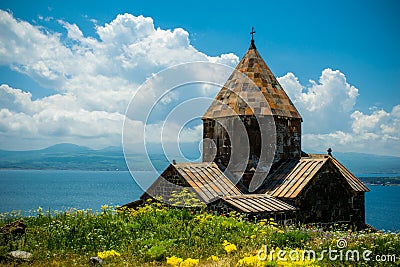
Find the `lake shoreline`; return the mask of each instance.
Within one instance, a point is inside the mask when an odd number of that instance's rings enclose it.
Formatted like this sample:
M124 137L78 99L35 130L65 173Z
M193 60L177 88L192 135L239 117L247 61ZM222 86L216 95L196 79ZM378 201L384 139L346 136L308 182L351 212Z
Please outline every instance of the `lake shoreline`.
M154 172L143 172L134 179L129 171L108 171L54 170L8 170L0 169L0 212L37 210L39 206L46 210L55 210L82 209L93 208L98 211L102 205L121 206L138 199L157 177ZM367 185L371 191L365 194L366 223L370 224L378 229L395 231L400 229L400 214L399 210L400 204L400 186L371 185Z

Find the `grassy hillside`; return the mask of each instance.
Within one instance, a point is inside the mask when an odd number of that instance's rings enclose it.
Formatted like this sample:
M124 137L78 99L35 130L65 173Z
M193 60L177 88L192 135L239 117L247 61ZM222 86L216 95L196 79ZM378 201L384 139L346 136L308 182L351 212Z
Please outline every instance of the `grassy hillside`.
M24 241L2 237L0 249L1 266L14 266L15 262L7 258L7 253L12 249L19 249L31 252L33 256L30 262L19 262L23 266L87 266L91 256L98 256L104 260L103 266L282 266L393 266L400 264L399 257L396 262L391 261L384 263L375 261L377 255L389 255L398 254L400 250L400 234L364 231L354 232L343 227L335 226L327 230L314 227L296 226L285 227L277 225L273 220L250 221L237 214L218 215L202 209L180 209L150 202L144 207L134 210L117 210L106 206L102 207L102 212L94 213L89 210L74 210L50 213L38 210L36 216L23 218L27 226ZM330 248L346 255L347 250L359 250L361 259L357 261L342 259L331 260L323 251ZM0 218L0 226L19 218L19 214L2 214ZM256 254L267 244L267 260L259 260ZM302 258L305 249L316 251L316 258ZM363 261L361 253L367 250L371 251L368 255L369 261ZM342 250L338 248L338 241L348 243ZM281 253L282 259L278 259L277 253ZM266 256L260 252L261 257ZM317 258L323 258L322 262Z

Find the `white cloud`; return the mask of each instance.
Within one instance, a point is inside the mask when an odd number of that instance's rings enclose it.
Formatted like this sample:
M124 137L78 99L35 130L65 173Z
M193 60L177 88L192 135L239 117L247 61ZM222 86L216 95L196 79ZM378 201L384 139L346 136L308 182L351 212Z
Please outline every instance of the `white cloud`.
M62 95L58 94L32 101L30 93L23 92L19 89L14 89L6 85L0 85L1 104L0 115L0 135L7 136L9 141L2 144L11 148L18 145L22 140L35 142L35 140L40 144L45 140L69 140L73 139L74 142L84 145L88 138L96 139L106 137L111 142L115 142L120 140L121 132L121 127L124 117L122 114L114 112L98 111L88 111L78 105L75 96L71 95ZM101 143L93 147L102 147ZM22 144L27 145L23 141Z
M311 81L309 86L305 86L301 85L298 79L293 73L289 73L278 79L298 109L302 116L304 121L302 126L303 134L302 140L304 150L323 151L330 147L337 151L352 152L359 152L377 154L400 155L400 115L400 105L396 105L391 112L380 109L372 108L370 114L366 114L358 110L354 110L359 90L347 82L344 74L337 70L328 69L323 70L318 83Z
M68 38L69 38L73 40L83 40L83 34L82 32L76 24L71 24L67 22L65 22L61 20L57 21L62 25L65 26L63 27L67 30L68 36L67 34Z
M85 37L78 25L61 20L57 20L67 31L67 36L63 38L61 33L51 31L39 26L34 26L27 22L16 19L10 13L0 10L0 65L8 66L14 70L25 74L43 86L58 91L55 95L33 100L29 88L15 89L5 84L0 86L0 101L1 119L0 138L3 148L14 149L22 149L26 147L44 146L66 141L97 147L119 144L125 110L131 98L141 83L162 69L180 63L198 61L218 62L234 66L238 61L237 55L229 54L212 57L198 51L190 43L188 32L181 28L167 29L155 28L152 18L127 14L119 15L109 23L94 26L100 39ZM132 122L136 126L142 122Z
M106 23L105 26L97 26L97 32L103 42L111 44L129 44L137 42L150 35L154 32L154 26L152 18L140 16L136 17L130 14L126 13L122 15L118 15L111 23Z
M18 89L14 89L5 84L1 84L3 85L0 85L0 107L4 109L12 110L16 112L24 112L29 113L30 109L32 94L28 92L23 92L22 90Z
M353 132L357 133L358 134L362 134L367 132L376 130L377 126L385 120L385 118L389 118L390 114L383 110L377 110L372 113L373 114L367 115L359 111L356 111L351 114L351 118L353 119L352 126Z
M334 129L344 131L350 130L349 118L349 114L353 111L358 93L358 89L348 83L344 74L337 70L327 69L323 70L318 82L311 80L309 86L302 86L297 78L293 73L289 73L278 79L298 109L299 109L304 121L303 128L304 133L328 133Z
M231 53L214 56L209 56L199 51L191 45L189 33L182 28L170 29L155 28L152 18L127 14L118 15L115 19L104 25L94 25L98 38L87 37L77 24L61 20L57 22L67 30L66 36L15 18L10 13L0 10L0 65L9 67L14 70L25 74L43 86L55 90L56 94L34 100L29 88L16 89L4 84L0 86L0 142L5 149L22 149L42 147L61 142L70 142L93 147L101 147L120 144L122 123L127 105L139 86L150 77L167 67L186 62L201 61L224 64L234 67L240 58ZM337 151L361 151L370 153L391 154L399 154L400 105L395 106L392 110L374 109L367 113L355 109L359 89L348 83L343 72L327 68L323 70L318 81L310 80L308 85L302 85L292 72L278 79L303 116L303 149L320 151L330 147ZM133 108L133 115L137 115L148 105L147 101L154 101L160 90L170 89L169 84L155 79L154 86L145 91L143 97L147 99ZM165 106L164 112L170 110L177 104L176 98L190 100L190 93L186 90L166 95L160 110ZM132 141L143 140L144 122L133 117L126 122L132 130ZM181 131L182 142L189 142L201 137L201 126L196 126ZM213 98L219 87L209 84L201 84L195 93ZM221 73L200 67L191 77L195 80L201 80L205 75L215 76ZM158 116L147 128L153 130L148 140L159 139L160 123ZM176 125L165 132L164 140L175 140L181 128ZM176 81L188 74L183 71ZM165 87L156 87L161 83ZM41 17L39 22L47 19ZM193 104L189 107L199 108ZM217 76L210 80L218 80Z
M230 54L222 54L221 56L213 57L207 57L210 62L215 63L222 64L230 66L236 66L239 61L239 60L238 56L232 53L228 53Z
M2 108L4 109L0 109L0 132L9 135L27 135L24 133L37 134L37 127L32 122L30 118L27 114L20 112L11 112L10 110Z

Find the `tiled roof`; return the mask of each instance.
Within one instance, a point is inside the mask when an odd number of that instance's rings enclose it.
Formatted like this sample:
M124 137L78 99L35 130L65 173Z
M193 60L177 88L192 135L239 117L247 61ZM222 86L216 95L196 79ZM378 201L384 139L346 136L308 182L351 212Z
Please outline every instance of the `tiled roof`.
M203 116L203 119L239 115L274 115L301 119L301 116L275 77L258 52L253 42L249 49L236 68L236 71L232 74L218 94L209 108Z
M301 158L299 162L296 165L285 178L285 179L281 185L271 192L273 196L277 197L286 198L295 198L311 180L316 174L324 164L327 160L327 158Z
M213 199L219 197L223 196L241 194L240 190L235 186L229 178L224 175L219 168L216 163L203 162L201 163L178 163L173 165L182 176L187 182L196 192L204 201L208 202Z
M333 157L325 155L311 155L308 157L304 157L297 159L288 160L281 164L279 168L268 176L265 183L262 187L260 193L267 193L279 198L296 198L299 194L314 177L321 168L329 161L333 163L333 164L340 172L354 191L359 192L366 192L370 190L358 179Z
M268 195L256 194L248 194L244 195L227 196L222 198L222 200L237 209L242 212L249 213L276 212L289 211L293 211L297 210L297 208L274 197Z
M295 210L297 208L271 196L263 194L244 195L230 179L222 173L216 163L203 162L199 163L180 163L172 164L167 168L175 168L182 180L178 184L188 188L189 192L195 192L202 201L208 203L220 200L226 203L236 209L246 213L274 212L289 211ZM159 177L147 191L146 194L156 196L166 197L167 200L174 189L169 186L166 180Z
M333 163L339 170L345 178L353 190L359 192L366 192L370 191L365 185L348 170L336 159L333 157L332 156L332 161Z
M167 168L175 168L180 175L180 181L174 183L180 186L188 187L189 192L195 192L201 200L207 203L217 198L224 196L241 194L241 192L229 178L225 176L214 162L200 162L198 163L180 163L172 164ZM145 193L151 195L160 195L165 197L169 197L171 193L170 191L174 189L169 186L169 182L162 178L162 174Z

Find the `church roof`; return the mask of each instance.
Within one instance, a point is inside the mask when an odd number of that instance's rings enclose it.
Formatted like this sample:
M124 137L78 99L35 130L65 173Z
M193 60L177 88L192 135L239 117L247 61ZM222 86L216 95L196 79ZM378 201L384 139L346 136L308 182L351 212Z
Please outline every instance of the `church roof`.
M235 69L206 112L203 116L203 119L232 116L241 115L273 115L291 118L301 119L301 116L261 56L257 50L253 40L252 41L250 47Z
M178 189L171 186L171 183L188 189L192 193L196 193L200 200L207 203L217 198L232 195L241 194L241 192L231 180L222 173L216 163L204 162L197 162L193 163L181 163L171 164L156 180L145 193L152 196L160 196L164 199L169 199L173 191ZM176 171L179 175L173 178L173 181L169 181L170 175L167 174L172 170Z
M298 209L298 208L269 195L261 194L248 194L244 195L227 196L222 198L223 202L224 202L235 208L236 210L247 213L258 213L269 212L267 213L290 211L294 211Z
M161 197L165 200L168 200L176 189L168 184L173 183L181 186L187 189L191 193L195 193L200 200L207 203L215 203L220 201L241 212L250 213L275 212L293 211L297 210L297 208L278 199L272 196L263 194L248 194L244 195L230 179L222 172L216 163L203 162L199 163L181 163L171 164L164 172L152 185L143 196L149 195L155 197ZM170 170L175 170L179 176L167 174ZM167 181L172 178L176 181Z
M345 178L348 183L354 191L362 192L366 192L371 191L357 178L335 158L333 157L331 157L333 164L338 168L341 173Z
M208 202L213 199L218 197L232 195L241 194L240 190L236 186L231 180L223 174L219 168L216 163L204 162L200 163L178 163L173 165L182 176L187 182L196 192L204 201Z
M330 162L336 167L345 179L351 189L357 192L368 192L369 190L365 185L332 156L322 155L311 155L308 157L304 157L297 159L288 160L281 164L279 168L267 176L266 183L261 188L260 193L267 193L275 197L282 198L296 198L308 184L327 163Z

